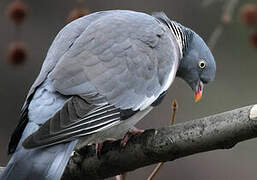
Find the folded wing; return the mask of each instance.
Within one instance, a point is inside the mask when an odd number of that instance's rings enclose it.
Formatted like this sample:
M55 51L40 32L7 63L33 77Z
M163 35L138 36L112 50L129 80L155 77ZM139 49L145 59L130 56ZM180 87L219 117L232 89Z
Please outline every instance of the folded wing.
M53 117L40 127L40 129L31 135L23 142L23 146L28 149L32 148L49 146L57 143L67 142L79 137L89 135L113 126L119 123L122 119L124 112L117 108L112 105L108 105L98 106L88 104L85 100L77 96L74 96L65 104L61 110L56 113Z

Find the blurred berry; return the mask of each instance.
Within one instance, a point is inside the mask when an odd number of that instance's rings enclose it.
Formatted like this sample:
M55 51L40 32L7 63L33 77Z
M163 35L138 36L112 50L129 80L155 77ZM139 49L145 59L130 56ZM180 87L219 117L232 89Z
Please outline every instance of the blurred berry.
M79 8L81 7L77 8L76 8L71 11L68 16L67 21L70 22L74 20L84 16L90 13L89 12L87 9L83 8Z
M19 24L23 22L27 15L28 9L26 5L20 0L16 0L10 4L8 8L8 14L12 21L14 21L15 24Z
M227 13L226 13L222 16L221 21L225 24L227 24L231 22L231 16Z
M250 43L252 47L257 48L257 31L255 31L251 33L250 38Z
M241 10L241 21L242 23L250 26L256 24L257 24L257 5L250 4L246 4L248 5L243 6Z
M24 44L20 42L13 42L15 43L11 43L8 50L8 60L10 64L16 65L20 65L24 63L27 57L27 50Z

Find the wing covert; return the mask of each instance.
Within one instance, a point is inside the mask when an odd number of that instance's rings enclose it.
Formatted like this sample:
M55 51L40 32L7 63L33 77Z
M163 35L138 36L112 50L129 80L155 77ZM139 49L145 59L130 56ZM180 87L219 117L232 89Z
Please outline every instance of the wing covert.
M95 105L104 104L111 104L118 108L136 110L145 108L156 100L161 93L167 90L167 84L172 82L176 73L179 57L179 51L174 39L166 28L153 17L142 13L124 11L114 15L112 14L101 17L87 28L73 45L69 51L60 59L53 71L49 74L49 78L53 81L53 86L61 93L67 95L74 95L78 94L86 99ZM93 99L91 94L94 94Z

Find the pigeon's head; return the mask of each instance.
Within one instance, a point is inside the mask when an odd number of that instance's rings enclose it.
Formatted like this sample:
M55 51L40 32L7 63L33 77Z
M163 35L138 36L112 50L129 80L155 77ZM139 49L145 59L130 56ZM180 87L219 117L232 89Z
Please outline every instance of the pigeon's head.
M210 50L206 44L200 36L188 28L186 31L187 40L187 44L184 50L183 58L181 59L177 74L177 76L181 77L183 79L187 82L194 92L195 100L196 102L201 99L203 91L203 86L208 83L214 80L216 71L216 66L214 58Z

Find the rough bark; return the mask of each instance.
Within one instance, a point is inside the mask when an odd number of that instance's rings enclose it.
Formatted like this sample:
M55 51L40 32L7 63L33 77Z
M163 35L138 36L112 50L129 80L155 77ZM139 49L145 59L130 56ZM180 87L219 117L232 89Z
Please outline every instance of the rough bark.
M141 167L160 162L170 161L197 153L220 149L229 149L239 142L249 139L257 137L257 105L253 105L218 114L207 117L157 129L152 129L146 130L143 134L133 136L129 141L126 147L121 150L119 140L114 142L105 142L102 151L101 157L97 159L95 152L95 146L90 146L84 147L78 150L71 158L67 166L63 175L63 180L80 179L101 179L113 176L125 172L134 170Z

